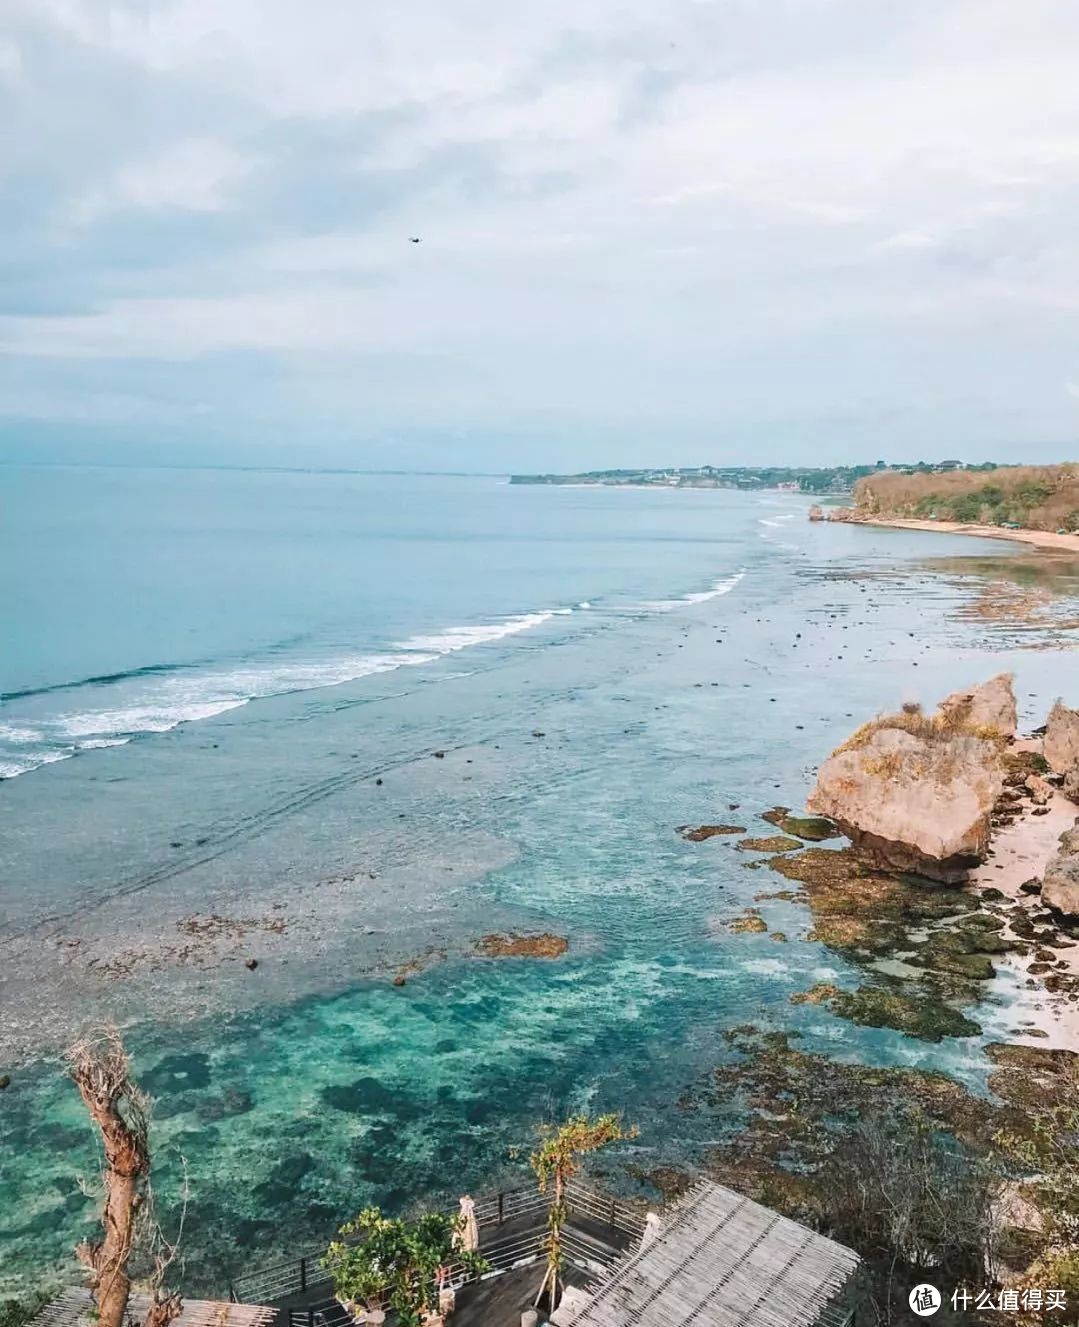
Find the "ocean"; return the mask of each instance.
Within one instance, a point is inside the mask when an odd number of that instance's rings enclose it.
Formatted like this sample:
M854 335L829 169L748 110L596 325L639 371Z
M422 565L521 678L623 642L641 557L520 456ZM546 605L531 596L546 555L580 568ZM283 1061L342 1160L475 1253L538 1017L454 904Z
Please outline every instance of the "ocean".
M801 1033L806 1044L853 1061L934 1066L979 1089L986 1075L981 1045L1015 1026L1023 997L1002 973L976 1012L985 1035L930 1044L851 1024L788 998L816 981L856 982L843 959L809 937L805 909L794 900L753 901L780 884L728 838L687 843L678 826L724 821L769 834L759 814L775 804L802 807L816 764L860 721L907 698L931 702L958 686L1012 668L1028 725L1068 688L1068 650L966 610L1002 546L934 534L808 523L806 498L794 493L512 486L501 478L230 470L4 467L0 571L4 632L0 671L0 1067L13 1079L0 1102L0 1294L71 1269L70 1248L92 1226L94 1206L77 1181L94 1170L94 1139L61 1065L64 1044L105 1018L119 1021L155 1109L159 1200L167 1212L186 1172L191 1194L185 1233L187 1290L222 1290L241 1268L320 1244L367 1202L396 1210L517 1179L536 1123L578 1108L624 1109L639 1126L633 1174L700 1163L716 1140L716 1122L678 1108L723 1054L722 1030L747 1023ZM486 933L564 935L569 951L557 960L478 957L475 945ZM788 944L727 927L746 906L759 906Z

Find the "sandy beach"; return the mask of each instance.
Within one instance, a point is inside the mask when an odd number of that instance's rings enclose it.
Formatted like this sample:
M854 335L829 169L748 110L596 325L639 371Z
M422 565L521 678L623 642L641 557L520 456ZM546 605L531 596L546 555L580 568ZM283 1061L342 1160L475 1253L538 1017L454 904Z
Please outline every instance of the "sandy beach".
M841 518L851 523L934 532L953 533L1023 543L1044 549L1061 552L1079 553L1079 534L1062 534L1054 532L1028 529L1003 529L999 527L948 521L892 517L867 517L859 516Z

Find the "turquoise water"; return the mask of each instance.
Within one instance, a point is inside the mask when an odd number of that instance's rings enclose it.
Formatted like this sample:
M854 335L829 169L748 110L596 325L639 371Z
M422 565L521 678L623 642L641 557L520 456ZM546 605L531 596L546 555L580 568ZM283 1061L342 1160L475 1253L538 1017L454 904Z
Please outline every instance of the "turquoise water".
M93 1169L93 1140L55 1057L71 1034L105 1015L123 1021L141 1080L157 1098L155 1140L166 1207L185 1159L192 1195L186 1235L188 1289L219 1289L240 1266L327 1239L341 1219L371 1200L389 1207L481 1189L515 1174L535 1122L577 1107L625 1108L642 1132L621 1160L640 1170L702 1160L721 1125L676 1108L721 1056L722 1029L747 1022L804 1031L809 1043L849 1059L938 1066L976 1086L985 1078L981 1043L1015 1023L1003 982L978 1014L987 1036L932 1045L852 1026L788 997L817 980L858 981L838 956L804 938L810 921L798 904L760 904L790 944L725 929L756 894L782 885L726 842L685 843L676 826L723 819L762 833L759 811L805 798L817 760L869 713L912 696L930 700L972 678L1014 667L1025 715L1039 718L1066 681L1068 657L954 615L967 590L920 558L986 550L975 540L808 524L797 495L516 488L492 479L239 472L6 470L9 500L0 568L11 645L3 659L6 780L0 785L0 1062L13 1066L0 1117L0 1290L44 1266L70 1270L67 1252L93 1213L76 1180ZM571 942L558 962L477 959L471 948L485 932L553 929ZM282 919L282 933L249 928L192 956L176 944L186 918ZM422 960L399 988L388 977L410 959ZM103 973L101 959L120 954L124 969Z

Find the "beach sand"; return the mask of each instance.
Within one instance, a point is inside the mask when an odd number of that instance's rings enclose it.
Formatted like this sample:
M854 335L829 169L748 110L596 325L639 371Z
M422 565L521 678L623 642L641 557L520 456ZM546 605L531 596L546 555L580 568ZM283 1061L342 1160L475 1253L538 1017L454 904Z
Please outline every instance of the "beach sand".
M1054 532L1028 529L1008 530L998 527L947 521L892 517L864 517L860 515L846 519L851 523L935 532L951 533L1023 543L1049 550L1079 553L1079 534L1061 534Z

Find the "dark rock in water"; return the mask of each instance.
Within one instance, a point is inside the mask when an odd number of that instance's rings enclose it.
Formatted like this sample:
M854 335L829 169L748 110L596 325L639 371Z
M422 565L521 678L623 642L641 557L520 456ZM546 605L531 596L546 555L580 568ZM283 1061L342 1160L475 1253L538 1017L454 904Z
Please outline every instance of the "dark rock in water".
M702 825L697 827L679 826L678 831L684 839L693 842L701 842L715 836L741 834L746 834L746 826L722 825Z
M1006 923L1002 917L986 913L973 913L958 919L956 925L961 928L985 931L1001 931Z
M5 1090L10 1086L11 1080L10 1076L6 1074L2 1074L0 1077L0 1090Z
M166 1056L141 1077L141 1086L152 1095L165 1097L175 1093L198 1089L208 1086L211 1080L210 1058L204 1053L192 1053Z
M530 936L514 934L510 935L488 934L478 941L475 947L477 953L488 958L522 957L559 958L568 950L568 939L551 933L543 933Z
M545 732L542 730L535 729L537 730L533 730L531 734L533 738L542 738L546 736Z
M924 957L925 964L936 971L973 980L990 980L996 975L996 970L988 956L980 953L955 953L944 950L934 950Z
M257 969L259 965L257 960L253 958L248 958L245 962L245 966L248 970L253 971Z
M439 759L443 759L445 756L445 752L441 750L436 750L433 754L434 758Z
M399 973L394 976L392 983L395 987L402 987L406 985L406 979L405 975Z
M982 890L979 896L985 901L1003 901L1007 896L1000 890L994 887L990 887Z
M1041 893L1042 887L1042 882L1036 878L1031 878L1019 885L1019 892L1028 895L1037 895Z
M774 835L769 837L757 838L747 838L739 841L736 845L739 850L769 853L783 853L799 850L804 846L801 840L782 835Z
M320 1094L326 1104L342 1112L360 1115L376 1112L381 1109L392 1107L396 1102L396 1096L378 1080L372 1077L364 1077L346 1085L331 1085L323 1087Z
M1037 961L1030 964L1027 969L1027 972L1032 975L1042 975L1050 971L1052 967L1052 963L1041 961Z
M375 781L376 786L383 786L383 779L379 776Z
M916 997L896 987L882 986L865 986L854 992L844 991L831 984L820 984L803 993L789 997L792 1003L823 1004L838 1016L861 1026L891 1028L922 1040L938 1042L945 1037L978 1036L981 1031L981 1027L944 1002L932 996Z
M816 842L838 837L840 832L834 823L825 817L792 815L786 807L776 807L771 810L763 813L761 818L778 827L786 834L805 840Z
M220 1096L202 1098L196 1103L195 1112L200 1121L210 1123L226 1118L247 1113L253 1108L253 1098L249 1093L235 1089L229 1089Z
M261 1202L271 1205L289 1201L293 1198L295 1189L302 1179L315 1168L314 1160L307 1152L300 1153L286 1157L274 1165L264 1181L255 1187L255 1194Z

